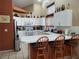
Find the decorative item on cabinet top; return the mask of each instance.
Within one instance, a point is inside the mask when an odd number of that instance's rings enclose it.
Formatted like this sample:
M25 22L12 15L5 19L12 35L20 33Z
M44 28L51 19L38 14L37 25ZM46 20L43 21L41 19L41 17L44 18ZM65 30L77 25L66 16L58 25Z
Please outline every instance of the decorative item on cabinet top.
M0 23L10 23L10 16L8 15L0 15Z

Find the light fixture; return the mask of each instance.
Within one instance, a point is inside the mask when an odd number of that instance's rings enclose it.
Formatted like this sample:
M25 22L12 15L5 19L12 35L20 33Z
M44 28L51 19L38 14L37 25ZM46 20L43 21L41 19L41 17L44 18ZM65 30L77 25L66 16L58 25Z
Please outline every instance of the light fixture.
M43 0L38 0L38 2L41 2Z

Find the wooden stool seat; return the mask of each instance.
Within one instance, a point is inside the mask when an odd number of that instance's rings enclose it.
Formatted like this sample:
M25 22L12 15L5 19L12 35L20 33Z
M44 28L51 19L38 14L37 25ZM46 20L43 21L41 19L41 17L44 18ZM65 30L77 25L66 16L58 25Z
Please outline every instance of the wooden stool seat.
M64 45L65 37L62 35L61 35L55 39L54 46L55 55L55 59L64 59Z
M48 41L49 41L48 37L44 36L42 37L37 40L37 59L48 59Z

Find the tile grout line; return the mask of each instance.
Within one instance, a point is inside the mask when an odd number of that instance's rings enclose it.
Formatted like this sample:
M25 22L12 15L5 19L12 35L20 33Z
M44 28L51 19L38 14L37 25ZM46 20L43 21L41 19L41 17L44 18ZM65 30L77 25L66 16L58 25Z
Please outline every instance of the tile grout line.
M24 56L23 51L22 49L22 53L23 59L24 59ZM23 47L21 44L21 49Z
M15 54L15 59L17 59L17 51Z
M1 53L0 57L1 55L1 59L2 59L3 54Z
M1 59L1 53L0 55L0 59Z
M7 54L7 56L6 54L2 52L0 54L0 59L5 59L4 56L6 55L6 57L8 58L7 59L9 59L11 59L12 58L13 59L12 57L11 57L11 58L9 57L11 56L13 56L14 58L15 59L18 59L19 55L18 57L19 53L19 52L12 51L8 51ZM22 59L27 59L25 55L26 51L25 53L25 48L24 44L21 44L21 54L20 54L22 57ZM23 48L23 49L22 50L22 48Z
M10 59L9 56L10 58L10 53L12 52L9 52L8 59Z
M23 50L22 53L23 59L26 59L24 57Z

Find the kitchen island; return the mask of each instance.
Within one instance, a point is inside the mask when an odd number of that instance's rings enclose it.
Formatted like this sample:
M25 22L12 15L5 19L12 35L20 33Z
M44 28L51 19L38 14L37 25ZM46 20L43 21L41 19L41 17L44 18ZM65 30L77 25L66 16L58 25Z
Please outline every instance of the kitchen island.
M20 37L20 40L23 42L28 43L29 54L28 52L29 56L29 59L36 59L36 55L37 51L36 43L39 38L43 36L47 36L49 39L49 51L50 49L49 53L50 51L49 59L53 59L54 58L54 54L53 43L57 37L61 35L62 34L50 33L49 31L47 35L47 32L42 35L38 35L30 36L24 36ZM71 52L71 47L66 44L66 43L70 41L71 37L72 36L66 36L65 34L65 39L64 52L64 56L68 56L72 54L70 54Z

